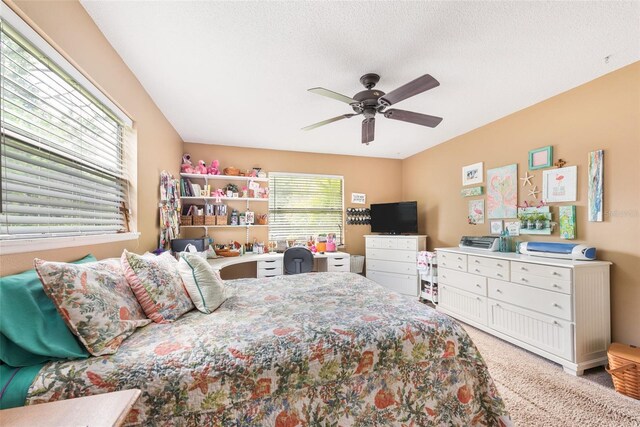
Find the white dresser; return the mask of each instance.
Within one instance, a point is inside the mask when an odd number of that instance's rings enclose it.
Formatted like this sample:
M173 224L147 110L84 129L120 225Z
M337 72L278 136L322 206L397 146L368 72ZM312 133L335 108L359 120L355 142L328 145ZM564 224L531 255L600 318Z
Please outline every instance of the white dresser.
M439 301L438 310L562 365L565 371L574 375L581 375L586 368L607 364L607 349L610 343L610 316L609 261L577 261L536 257L511 253L488 252L469 249L443 248L437 249L439 270Z
M411 296L419 296L419 278L417 270L417 252L426 250L426 235L365 235L366 249L366 277L394 291Z

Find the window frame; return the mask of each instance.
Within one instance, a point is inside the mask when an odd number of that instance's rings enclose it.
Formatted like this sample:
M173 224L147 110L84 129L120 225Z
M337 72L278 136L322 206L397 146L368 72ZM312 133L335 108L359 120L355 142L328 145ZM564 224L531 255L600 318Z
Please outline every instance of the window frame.
M133 164L126 163L122 178L130 190L128 210L134 214L137 210L137 201L135 197L137 184L136 162L137 142L133 122L124 112L69 60L61 53L56 50L46 39L24 21L10 8L3 4L2 25L9 27L11 32L15 32L38 52L30 52L52 69L60 71L68 76L73 81L73 85L77 90L96 102L103 111L115 120L120 122L123 128L123 135L128 135L127 139L123 138L121 142L121 148L125 157L129 160L133 160ZM0 255L55 249L138 239L141 234L136 231L119 233L39 237L29 236L23 238L19 237L0 240ZM136 229L136 218L132 214L130 222L131 231ZM6 130L10 134L9 129L2 129L3 136Z
M340 211L341 219L339 225L340 232L337 238L337 246L343 246L345 243L345 179L343 175L320 174L289 172L269 172L269 180L273 176L289 176L310 177L321 178L340 179L341 183L341 207ZM271 222L270 220L269 235L269 240L272 240L271 233ZM268 209L271 216L272 206L270 200ZM270 188L270 192L274 190Z

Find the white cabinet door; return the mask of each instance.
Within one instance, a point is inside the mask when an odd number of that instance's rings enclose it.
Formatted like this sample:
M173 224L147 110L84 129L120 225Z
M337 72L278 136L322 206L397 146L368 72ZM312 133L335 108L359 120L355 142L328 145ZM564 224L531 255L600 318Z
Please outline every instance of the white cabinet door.
M489 299L488 326L498 331L565 359L573 362L573 324L566 321L502 302Z
M483 325L487 325L487 299L479 295L464 291L446 284L439 283L439 307L449 310L457 314L463 319L468 319Z

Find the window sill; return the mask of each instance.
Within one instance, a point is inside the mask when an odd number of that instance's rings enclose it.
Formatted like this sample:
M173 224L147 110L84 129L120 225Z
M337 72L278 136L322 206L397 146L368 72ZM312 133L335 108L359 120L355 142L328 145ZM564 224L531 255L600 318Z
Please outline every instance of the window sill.
M138 232L123 233L99 235L71 236L50 238L35 238L27 239L5 240L0 241L0 255L38 251L99 244L138 239L141 234Z

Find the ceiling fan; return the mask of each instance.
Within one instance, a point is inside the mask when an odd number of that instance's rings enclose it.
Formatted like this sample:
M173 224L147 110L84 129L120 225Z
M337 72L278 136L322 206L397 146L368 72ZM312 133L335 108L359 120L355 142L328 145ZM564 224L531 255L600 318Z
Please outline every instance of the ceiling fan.
M350 104L355 113L345 114L319 122L303 128L301 130L311 130L330 123L360 115L364 116L362 123L362 143L367 145L374 140L375 122L375 113L382 113L384 117L430 127L436 127L443 119L439 117L403 110L395 109L385 110L386 108L403 100L439 86L439 82L428 73L386 94L379 90L373 89L380 79L380 75L369 73L362 76L359 80L367 89L356 94L352 98L320 87L307 90L311 92Z

